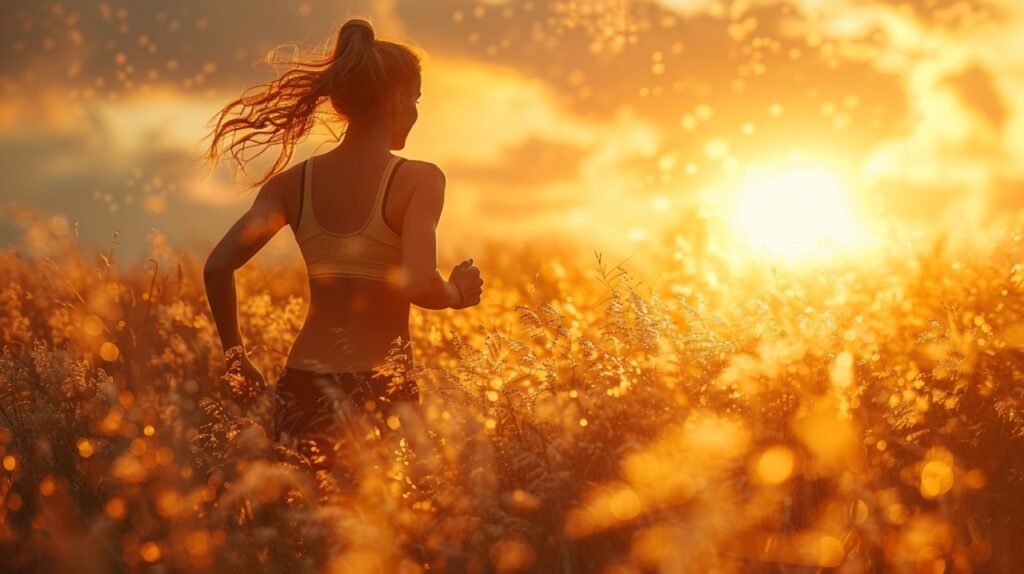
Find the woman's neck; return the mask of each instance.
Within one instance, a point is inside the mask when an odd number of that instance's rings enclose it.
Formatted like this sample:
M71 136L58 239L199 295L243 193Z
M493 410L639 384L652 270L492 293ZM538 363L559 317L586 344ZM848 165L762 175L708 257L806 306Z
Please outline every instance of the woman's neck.
M373 124L350 124L341 142L332 151L345 155L368 158L382 155L391 154L391 127L385 122L378 122Z

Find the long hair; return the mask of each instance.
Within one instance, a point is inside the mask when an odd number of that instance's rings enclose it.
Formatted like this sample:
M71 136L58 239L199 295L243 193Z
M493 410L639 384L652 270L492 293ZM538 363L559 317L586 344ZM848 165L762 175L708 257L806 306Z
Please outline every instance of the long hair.
M399 43L376 39L372 25L364 19L350 19L339 28L332 54L310 59L276 60L276 50L269 54L265 61L295 66L275 80L249 88L237 99L223 107L209 122L217 121L212 130L212 142L202 157L215 166L223 155L229 154L245 173L245 164L260 156L271 146L280 146L274 165L255 183L260 186L285 167L292 157L295 145L305 139L318 120L329 126L332 120L347 122L373 119L386 98L397 89L413 85L420 74L420 57L412 47ZM321 108L327 99L336 114L324 114ZM250 158L245 158L245 151L253 146L263 148ZM221 151L224 141L229 144Z

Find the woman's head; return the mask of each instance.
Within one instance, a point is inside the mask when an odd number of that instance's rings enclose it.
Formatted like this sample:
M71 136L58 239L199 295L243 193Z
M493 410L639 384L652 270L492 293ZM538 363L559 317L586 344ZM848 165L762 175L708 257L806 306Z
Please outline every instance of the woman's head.
M305 138L322 112L322 104L329 101L333 111L321 119L328 125L338 118L361 129L386 126L391 132L391 149L403 149L407 135L418 117L416 105L420 90L420 57L410 46L377 38L372 25L364 19L350 19L340 27L329 56L309 61L292 60L284 62L295 66L273 82L251 88L219 111L206 158L216 163L220 155L221 141L230 140L226 150L243 168L249 159L242 156L248 147L279 145L280 151L274 165L256 184L261 184L283 168L291 158L295 144ZM252 157L263 155L264 148Z
M335 61L331 68L328 91L333 108L352 122L371 123L382 120L382 116L389 118L394 125L394 150L404 147L405 137L415 121L415 105L420 89L420 67L418 57L404 45L376 39L372 26L364 20L353 19L346 22L339 31L334 52Z

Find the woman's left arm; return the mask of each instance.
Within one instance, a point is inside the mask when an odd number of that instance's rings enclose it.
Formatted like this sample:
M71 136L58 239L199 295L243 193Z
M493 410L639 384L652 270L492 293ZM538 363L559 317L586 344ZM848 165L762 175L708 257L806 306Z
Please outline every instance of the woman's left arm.
M204 280L207 296L222 345L226 361L228 352L232 347L242 346L243 361L247 363L238 321L234 272L248 261L287 223L287 212L279 177L274 177L261 187L250 209L231 227L209 255L204 267Z

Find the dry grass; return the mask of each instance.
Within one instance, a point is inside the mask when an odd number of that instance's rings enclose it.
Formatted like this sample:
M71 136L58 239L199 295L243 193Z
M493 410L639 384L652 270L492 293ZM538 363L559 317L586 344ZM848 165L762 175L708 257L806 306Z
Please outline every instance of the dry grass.
M734 271L704 246L699 225L669 239L636 270L548 246L489 249L473 256L488 275L484 304L464 312L413 312L411 325L423 398L419 417L407 412L383 431L355 418L341 441L352 476L309 472L293 451L266 438L269 397L245 401L222 364L195 257L171 252L155 234L149 263L128 267L78 247L75 236L36 213L18 212L31 258L10 248L0 254L0 460L0 559L6 571L132 571L261 572L617 572L1012 572L1024 570L1024 489L1024 273L1020 233L1007 235L980 255L958 259L942 249L879 260L869 266L803 272ZM242 330L253 358L273 381L305 313L301 268L259 269L254 264L237 273Z

